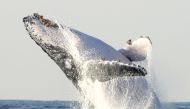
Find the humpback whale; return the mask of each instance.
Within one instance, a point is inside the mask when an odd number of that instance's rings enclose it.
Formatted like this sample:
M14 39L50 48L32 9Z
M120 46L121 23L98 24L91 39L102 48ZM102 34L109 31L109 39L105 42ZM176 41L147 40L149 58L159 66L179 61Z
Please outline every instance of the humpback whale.
M85 34L79 31L57 23L47 19L45 19L40 15L36 13L35 12L32 16L28 16L24 18L23 19L24 24L30 36L55 62L63 71L70 80L76 85L77 85L77 81L83 77L83 74L80 74L81 66L86 64L84 63L88 63L90 64L88 68L90 70L93 63L97 67L102 70L115 70L114 72L110 73L109 72L105 73L101 73L94 70L94 71L84 75L91 77L90 78L99 80L100 81L107 81L113 78L120 76L144 76L148 73L146 71L143 67L130 63L132 62L119 52L104 42L91 36ZM114 69L111 63L116 63L114 64L120 67L115 68Z
M94 83L107 84L105 88L110 88L109 85L111 83L115 80L125 77L129 78L122 84L126 83L124 86L115 84L115 90L120 90L121 93L126 93L129 97L127 105L140 107L139 104L147 104L151 105L149 109L153 109L151 108L156 106L153 104L158 101L158 100L154 92L150 91L148 84L144 78L147 74L146 69L140 66L133 63L133 61L143 60L146 56L145 52L134 52L130 53L130 50L124 48L123 50L117 50L112 47L104 42L96 38L69 27L58 23L55 21L44 18L43 16L36 13L23 18L24 25L30 36L36 43L36 44L40 46L44 52L46 52L51 59L56 63L65 74L68 79L72 81L72 82L82 95L87 90L80 86L84 83L80 82L80 80L84 82L89 79ZM144 44L137 45L132 41L130 45L132 50L138 48L138 46L142 46ZM92 98L88 97L88 98L92 104L98 103ZM133 101L138 101L138 104L132 104ZM122 98L127 99L123 96L120 96L119 102ZM141 56L137 58L133 58L134 55ZM107 89L106 92L107 93L110 89ZM89 96L90 95L90 91L88 91ZM130 91L133 94L129 94ZM121 82L117 82L118 84ZM134 83L134 85L130 84Z

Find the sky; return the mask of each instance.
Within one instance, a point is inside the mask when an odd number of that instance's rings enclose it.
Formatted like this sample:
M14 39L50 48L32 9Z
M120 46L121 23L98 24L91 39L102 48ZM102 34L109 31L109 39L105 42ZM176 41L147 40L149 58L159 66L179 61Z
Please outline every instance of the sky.
M190 12L189 14L190 6L190 0L93 0L95 1L87 0L9 0L0 0L0 34L0 67L0 99L23 99L46 100L75 100L78 98L79 94L75 88L59 68L30 38L23 25L22 18L35 12L39 13L56 20L69 26L91 35L100 39L117 49L121 48L129 38L136 39L140 36L150 36L153 43L152 64L153 74L153 82L157 93L162 100L167 101L190 101L190 84L190 71L189 67L190 53L190 42L189 44L190 36Z

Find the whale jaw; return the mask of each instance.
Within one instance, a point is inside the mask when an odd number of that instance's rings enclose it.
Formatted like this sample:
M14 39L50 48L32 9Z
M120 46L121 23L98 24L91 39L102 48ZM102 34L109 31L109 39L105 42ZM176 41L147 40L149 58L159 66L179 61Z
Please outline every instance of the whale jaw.
M69 52L63 47L58 43L52 41L47 38L49 38L47 34L45 33L47 32L46 27L48 27L48 29L53 29L51 30L59 32L59 28L60 28L57 24L49 20L45 19L45 21L42 20L43 17L35 13L33 16L28 16L23 18L24 26L25 24L26 29L28 32L30 36L36 43L36 44L40 46L44 52L46 52L51 59L58 65L65 74L67 77L67 78L71 80L76 87L78 87L77 84L79 77L76 67L76 65L73 58ZM48 26L44 24L44 22L49 23Z

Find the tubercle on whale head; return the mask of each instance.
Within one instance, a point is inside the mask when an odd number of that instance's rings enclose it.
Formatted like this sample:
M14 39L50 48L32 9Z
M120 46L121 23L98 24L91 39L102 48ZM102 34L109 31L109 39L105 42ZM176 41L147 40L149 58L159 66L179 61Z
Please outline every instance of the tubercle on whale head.
M51 21L52 20L46 19L41 15L37 14L39 13L35 13L34 12L33 17L28 16L23 18L23 22L28 22L26 21L33 23L35 22L31 22L32 19L36 19L40 21L44 26L52 28L58 28L59 27L56 23ZM29 19L29 17L30 17L30 18Z

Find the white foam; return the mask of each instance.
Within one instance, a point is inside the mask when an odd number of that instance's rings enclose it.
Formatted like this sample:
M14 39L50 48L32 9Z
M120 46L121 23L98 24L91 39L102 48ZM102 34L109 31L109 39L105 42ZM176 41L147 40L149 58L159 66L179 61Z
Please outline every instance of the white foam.
M79 81L79 85L81 88L82 94L86 97L84 101L85 103L89 101L95 106L95 109L160 109L160 104L158 99L153 89L149 83L146 77L120 77L104 82L100 82L97 80L94 81L89 78L85 77L82 81ZM88 108L89 104L85 104L83 108L85 109ZM82 73L85 73L86 69L82 70L85 71Z

